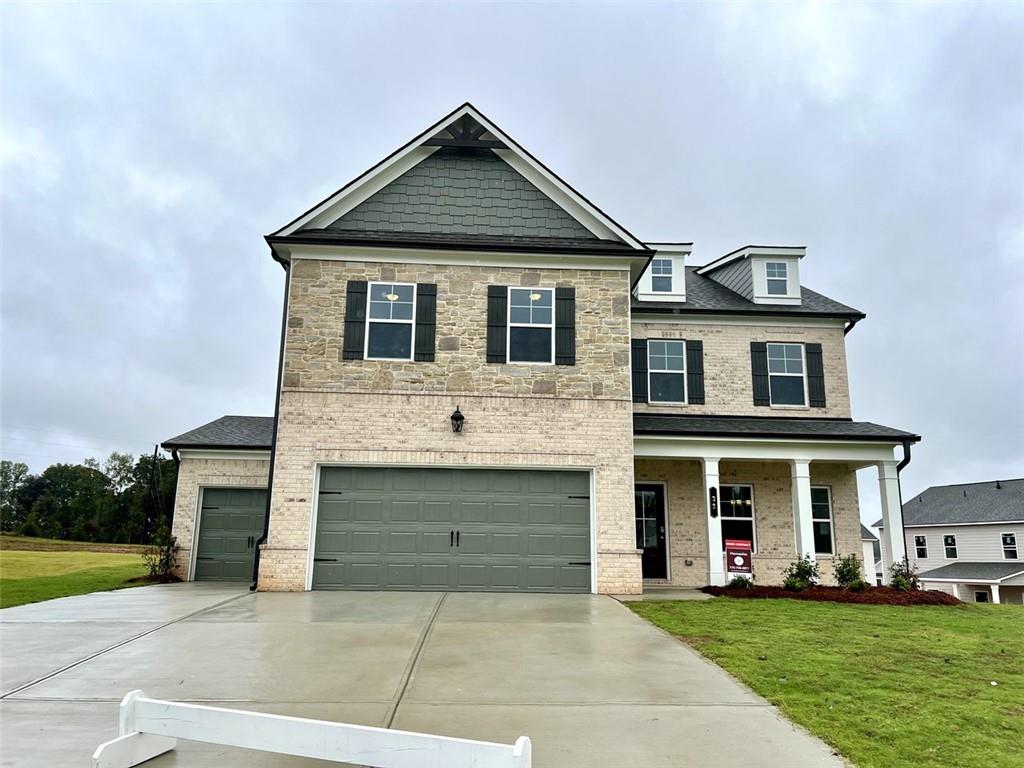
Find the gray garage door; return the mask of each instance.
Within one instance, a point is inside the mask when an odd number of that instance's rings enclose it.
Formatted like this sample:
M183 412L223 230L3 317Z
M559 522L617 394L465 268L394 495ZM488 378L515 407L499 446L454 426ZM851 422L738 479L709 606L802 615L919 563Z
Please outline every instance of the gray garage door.
M247 581L251 579L256 542L262 533L266 508L267 491L263 489L224 489L208 488L203 490L199 533L194 576L197 580Z
M589 477L585 472L504 470L329 467L321 470L313 576L314 589L364 589L570 592L589 592L590 584Z

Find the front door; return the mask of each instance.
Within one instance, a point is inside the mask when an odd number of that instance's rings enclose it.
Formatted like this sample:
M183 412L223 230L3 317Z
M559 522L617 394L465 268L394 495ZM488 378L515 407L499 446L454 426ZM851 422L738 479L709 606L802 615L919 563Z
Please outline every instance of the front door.
M635 489L635 516L637 548L643 550L642 559L642 575L644 579L664 579L668 577L667 561L665 499L665 486L661 484L636 484Z

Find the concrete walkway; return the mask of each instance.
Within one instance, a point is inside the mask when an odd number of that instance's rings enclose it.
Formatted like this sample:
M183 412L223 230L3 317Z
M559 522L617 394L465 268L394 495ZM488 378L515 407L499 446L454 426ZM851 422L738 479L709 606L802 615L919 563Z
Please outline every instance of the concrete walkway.
M349 593L254 594L224 587L184 584L148 587L62 599L0 611L1 766L87 765L93 748L116 734L117 704L126 691L139 687L151 696L186 701L221 702L230 707L507 742L525 734L533 739L536 768L712 766L843 766L825 745L793 727L776 710L709 662L607 597L511 594ZM183 742L178 749L146 766L306 766L330 764Z

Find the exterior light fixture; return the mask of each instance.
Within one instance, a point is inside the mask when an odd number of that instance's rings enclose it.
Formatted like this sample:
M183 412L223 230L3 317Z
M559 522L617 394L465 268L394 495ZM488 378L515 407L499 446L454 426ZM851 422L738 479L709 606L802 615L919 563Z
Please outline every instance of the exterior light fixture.
M451 415L452 431L455 433L461 433L465 419L457 404L455 411Z
M390 302L394 302L394 301L398 300L399 296L394 292L386 293L384 298Z

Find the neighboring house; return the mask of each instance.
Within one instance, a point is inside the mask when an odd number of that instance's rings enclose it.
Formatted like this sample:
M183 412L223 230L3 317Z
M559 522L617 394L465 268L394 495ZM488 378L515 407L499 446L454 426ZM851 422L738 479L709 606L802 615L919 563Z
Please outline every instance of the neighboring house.
M861 532L862 550L861 559L865 579L869 584L881 585L883 581L883 574L880 543L878 538L868 527L861 524Z
M227 416L163 443L181 461L174 524L185 578L247 580L256 572L258 589L413 589L639 593L646 584L699 585L725 583L723 540L744 538L753 544L755 579L773 583L793 559L861 552L855 469L877 466L884 518L900 530L896 446L906 453L916 434L851 419L844 337L864 314L801 285L803 247L746 246L698 268L687 264L690 243L645 243L612 220L467 103L364 174L266 238L272 256L284 269L285 293L275 418ZM902 558L902 537L891 547Z
M917 568L924 587L948 592L967 602L983 602L1024 604L1024 479L1009 480L930 487L903 505L903 514L906 552L912 566ZM882 535L883 556L890 537ZM876 527L884 527L885 520L875 523Z

